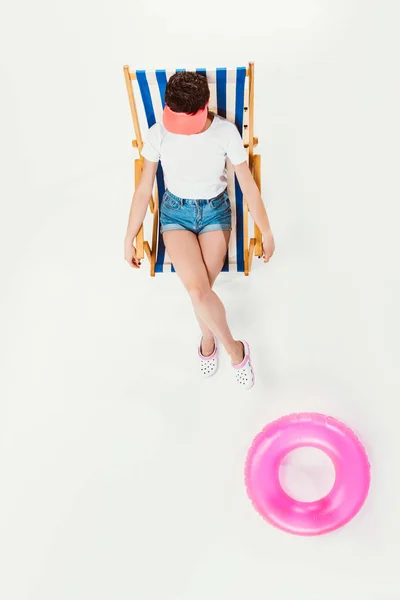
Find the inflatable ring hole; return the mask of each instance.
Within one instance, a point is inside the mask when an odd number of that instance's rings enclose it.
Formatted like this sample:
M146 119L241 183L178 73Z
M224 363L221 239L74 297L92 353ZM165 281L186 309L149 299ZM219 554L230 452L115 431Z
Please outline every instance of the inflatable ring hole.
M291 450L283 459L279 468L279 481L284 491L293 499L302 502L313 502L325 497L332 490L335 480L335 468L333 462L327 454L317 448L307 446Z

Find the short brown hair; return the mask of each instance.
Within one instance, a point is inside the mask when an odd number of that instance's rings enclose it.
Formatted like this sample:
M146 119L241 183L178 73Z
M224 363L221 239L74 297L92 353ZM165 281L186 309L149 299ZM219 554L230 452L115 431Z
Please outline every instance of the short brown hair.
M165 103L175 112L182 112L190 114L194 114L205 107L210 97L210 92L206 76L202 74L194 72L188 72L184 71L173 74L167 83L165 95Z

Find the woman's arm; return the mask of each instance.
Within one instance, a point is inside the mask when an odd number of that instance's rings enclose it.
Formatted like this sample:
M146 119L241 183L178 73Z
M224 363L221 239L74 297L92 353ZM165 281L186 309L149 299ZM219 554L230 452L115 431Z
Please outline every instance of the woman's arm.
M238 179L241 189L246 200L251 214L255 222L261 231L263 236L263 242L264 262L268 262L274 252L275 248L274 238L271 229L267 213L261 197L260 192L255 182L246 161L238 165L234 165L234 169Z
M139 184L134 193L130 210L125 240L125 260L134 268L140 268L140 263L136 258L136 250L134 245L134 241L143 223L151 196L154 184L158 163L149 161L144 158L144 165Z

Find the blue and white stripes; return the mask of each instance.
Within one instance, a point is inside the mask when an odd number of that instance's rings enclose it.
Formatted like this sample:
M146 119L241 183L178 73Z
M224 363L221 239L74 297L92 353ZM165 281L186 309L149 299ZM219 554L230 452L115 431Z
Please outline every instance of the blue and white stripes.
M206 75L210 89L210 110L235 123L245 142L247 131L245 120L246 114L243 108L247 105L248 91L246 72L246 66L233 69L220 68L214 69L186 69ZM172 71L164 70L148 71L136 70L136 79L141 100L137 102L142 132L144 128L149 128L157 121L161 119L164 104L165 88L168 80L174 73L185 69L179 69ZM231 270L244 271L244 238L243 215L243 196L232 168L228 164L228 190L231 201L233 213L233 229L227 259L223 270ZM173 270L166 253L161 234L159 234L155 272L162 272L168 267ZM165 189L162 168L160 164L157 173L158 196L161 202Z

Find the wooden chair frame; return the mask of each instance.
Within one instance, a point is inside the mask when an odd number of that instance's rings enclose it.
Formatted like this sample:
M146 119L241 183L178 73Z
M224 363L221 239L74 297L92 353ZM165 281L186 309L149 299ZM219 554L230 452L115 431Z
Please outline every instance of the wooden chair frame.
M258 143L258 138L254 137L254 63L250 62L246 71L249 81L249 105L244 109L249 111L249 122L248 127L249 143L244 145L248 153L248 164L257 185L261 193L261 156L253 152ZM159 224L159 207L157 186L156 184L149 204L150 210L153 215L153 225L151 246L144 238L144 226L142 225L136 237L137 258L142 261L145 253L150 263L150 273L154 278L155 272ZM136 73L126 64L123 68L132 119L135 137L132 141L132 146L138 150L140 157L134 161L134 190L138 186L143 168L143 158L141 154L143 144L133 86L133 82L136 78ZM247 203L244 197L243 225L244 231L244 273L247 277L251 271L253 256L261 257L263 253L262 240L262 233L254 223L254 237L249 239L249 212Z

